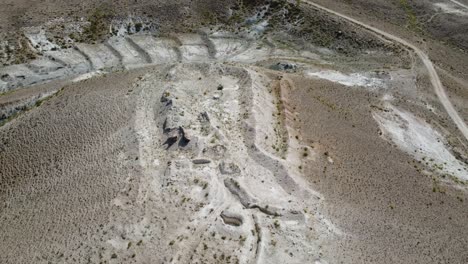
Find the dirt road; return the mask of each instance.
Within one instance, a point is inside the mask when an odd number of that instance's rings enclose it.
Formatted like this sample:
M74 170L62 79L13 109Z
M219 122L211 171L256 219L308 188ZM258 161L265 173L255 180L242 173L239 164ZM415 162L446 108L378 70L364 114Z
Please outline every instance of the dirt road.
M458 1L454 0L450 0L451 2L461 7L468 9L468 5L466 5Z
M439 99L447 112L458 128L468 141L468 127L458 113L450 101L448 97L437 73L434 66L427 55L420 49L407 41L396 36L364 23L359 21L355 19L332 10L317 4L311 1L306 0L305 3L310 5L316 8L345 19L351 22L376 33L388 39L399 43L413 50L423 62L429 73L430 79L436 93ZM460 3L456 1L452 1L452 2Z

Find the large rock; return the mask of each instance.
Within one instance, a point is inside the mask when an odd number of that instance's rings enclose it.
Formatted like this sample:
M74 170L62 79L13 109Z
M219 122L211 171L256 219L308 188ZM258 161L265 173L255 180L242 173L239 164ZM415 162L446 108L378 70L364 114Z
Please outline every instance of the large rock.
M240 168L235 164L230 162L226 162L224 161L219 164L219 169L222 175L231 175L240 174Z

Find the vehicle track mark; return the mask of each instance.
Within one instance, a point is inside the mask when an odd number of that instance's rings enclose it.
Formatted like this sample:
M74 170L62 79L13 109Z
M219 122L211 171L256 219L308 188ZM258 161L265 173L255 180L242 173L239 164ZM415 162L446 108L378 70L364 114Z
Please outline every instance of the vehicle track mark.
M125 38L126 41L137 51L140 56L146 63L150 64L152 63L152 59L151 57L146 50L145 50L140 46L133 40L130 38Z

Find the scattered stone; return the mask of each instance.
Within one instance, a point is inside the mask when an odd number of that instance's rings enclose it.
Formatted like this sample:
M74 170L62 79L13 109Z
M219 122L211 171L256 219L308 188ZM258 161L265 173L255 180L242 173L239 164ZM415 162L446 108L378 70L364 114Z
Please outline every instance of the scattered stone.
M199 121L203 123L209 123L210 121L210 119L208 114L205 110L205 112L202 112L199 116Z
M221 94L220 93L216 93L213 95L213 99L215 100L219 100L221 98Z
M225 224L233 226L240 226L243 224L243 220L241 216L234 215L227 212L222 212L220 216Z
M235 164L234 163L226 162L225 163L224 161L219 164L219 169L221 173L221 174L228 175L238 174L241 172L239 167Z
M179 135L175 135L173 136L169 136L166 140L163 145L167 145L167 149L168 149L172 146L177 142L179 137L177 136Z
M166 121L163 127L164 133L165 135L166 133L167 137L167 138L163 145L167 145L167 149L168 149L176 143L178 142L179 147L186 147L189 143L191 140L191 138L187 132L181 127L176 128L174 129L170 129L166 128Z
M206 148L203 150L203 154L207 156L212 157L222 158L225 154L227 150L227 149L225 146L221 145L217 145L210 147Z
M211 160L205 159L195 159L191 161L193 162L193 163L197 165L206 164L212 163L211 162Z
M270 67L274 70L290 72L293 72L297 70L297 65L295 64L290 63L286 62L279 62L275 65L274 65Z
M170 92L166 91L164 91L161 97L160 101L163 102L169 102L170 100Z

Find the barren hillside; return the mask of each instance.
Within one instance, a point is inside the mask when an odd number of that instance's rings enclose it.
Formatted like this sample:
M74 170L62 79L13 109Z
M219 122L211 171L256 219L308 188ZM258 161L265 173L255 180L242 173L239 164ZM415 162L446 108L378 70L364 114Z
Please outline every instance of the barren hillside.
M0 263L467 263L468 139L466 135L468 88L466 84L466 42L460 28L468 22L466 2L458 1L212 1L3 1L1 15L0 78Z

